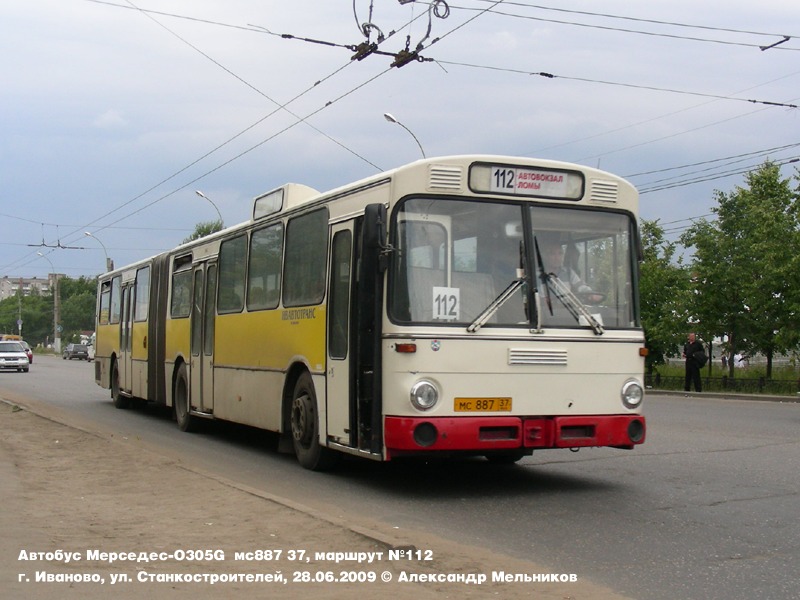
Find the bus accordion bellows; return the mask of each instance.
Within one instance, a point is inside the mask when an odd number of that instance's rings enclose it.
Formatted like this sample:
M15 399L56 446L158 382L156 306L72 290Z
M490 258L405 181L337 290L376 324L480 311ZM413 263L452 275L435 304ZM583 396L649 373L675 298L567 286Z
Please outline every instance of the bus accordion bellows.
M344 453L379 460L419 456L479 455L498 463L514 462L540 448L633 447L645 441L643 367L645 351L637 288L640 247L637 225L638 193L625 179L594 169L551 160L478 155L424 159L324 193L292 183L255 198L251 220L101 276L98 283L95 378L121 409L138 399L171 406L180 429L190 431L203 419L220 419L278 432L281 451L294 452L304 468L325 469Z

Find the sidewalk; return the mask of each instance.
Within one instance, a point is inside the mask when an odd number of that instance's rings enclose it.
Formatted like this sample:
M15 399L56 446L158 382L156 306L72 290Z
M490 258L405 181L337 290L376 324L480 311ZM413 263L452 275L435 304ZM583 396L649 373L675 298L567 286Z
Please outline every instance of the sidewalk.
M227 598L243 593L250 597L294 598L313 593L314 598L390 597L394 600L466 598L613 600L623 597L576 576L577 582L492 582L492 572L551 576L561 571L447 541L422 532L397 530L379 523L356 524L238 484L152 452L136 440L119 439L75 428L22 408L2 397L0 390L0 522L2 558L0 580L3 597L12 599L185 598ZM389 551L402 552L403 560L389 560ZM355 581L332 582L333 578ZM197 553L199 560L187 559Z

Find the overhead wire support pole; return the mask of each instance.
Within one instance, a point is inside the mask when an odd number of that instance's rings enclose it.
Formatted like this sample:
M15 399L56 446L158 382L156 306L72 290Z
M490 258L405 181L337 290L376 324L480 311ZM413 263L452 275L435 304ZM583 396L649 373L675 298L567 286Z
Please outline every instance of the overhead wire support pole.
M60 322L60 296L58 282L59 276L51 260L42 251L37 251L36 254L44 259L49 263L53 273L53 287L54 311L54 333L53 348L58 355L61 351Z

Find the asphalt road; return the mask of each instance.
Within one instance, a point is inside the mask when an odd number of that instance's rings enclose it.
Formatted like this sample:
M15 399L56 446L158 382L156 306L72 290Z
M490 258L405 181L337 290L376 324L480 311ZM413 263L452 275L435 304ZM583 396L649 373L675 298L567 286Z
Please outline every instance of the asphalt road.
M365 517L392 525L421 529L466 544L486 547L550 566L555 573L576 573L637 599L735 599L795 597L800 585L800 524L798 518L800 447L800 404L650 395L647 399L648 441L633 451L598 449L538 452L514 466L500 468L480 459L438 463L346 461L335 473L306 472L289 456L278 454L268 434L238 427L214 426L199 434L183 434L161 410L114 410L106 391L95 386L91 364L38 356L29 374L0 373L0 397L4 389L28 396L32 404L64 421L104 434L136 437L170 455L202 465L206 469L249 486L354 520Z

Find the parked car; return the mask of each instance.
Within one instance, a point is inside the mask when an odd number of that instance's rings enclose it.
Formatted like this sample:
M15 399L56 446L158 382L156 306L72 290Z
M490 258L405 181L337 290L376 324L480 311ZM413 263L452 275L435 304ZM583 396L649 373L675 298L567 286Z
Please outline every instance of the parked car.
M89 360L89 354L87 346L82 344L69 343L62 353L62 357L64 360L68 359L72 360L74 358L82 360Z
M0 369L14 369L19 372L28 372L30 364L28 357L21 343L16 341L0 341Z
M30 363L34 362L33 361L33 352L30 346L27 342L23 341L20 342L20 343L28 357Z

